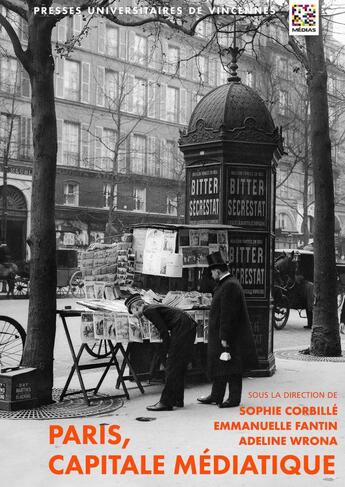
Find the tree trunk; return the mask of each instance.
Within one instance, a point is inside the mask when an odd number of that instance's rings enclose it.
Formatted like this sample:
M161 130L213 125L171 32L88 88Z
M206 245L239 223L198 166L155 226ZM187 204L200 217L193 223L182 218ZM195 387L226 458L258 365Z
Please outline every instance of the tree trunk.
M307 112L305 116L304 146L303 174L303 242L305 246L309 243L309 234L308 215L308 199L309 177L309 122L308 109L309 105L308 102L305 106Z
M51 47L51 35L52 25L45 19L38 16L32 16L29 20L29 52L31 68L30 76L32 92L32 100L31 104L32 112L34 159L33 164L32 187L31 234L29 238L29 243L31 252L30 275L30 293L28 323L28 334L23 357L23 365L39 368L38 396L40 404L51 402L53 382L53 362L56 321L56 250L55 227L55 187L57 140L53 77L54 65Z
M320 20L320 34L316 36L306 36L307 55L309 66L308 85L311 113L311 139L313 172L315 187L315 215L314 238L314 303L313 327L311 341L311 354L321 356L341 356L341 350L337 311L337 291L334 234L334 196L330 138L329 131L327 89L327 73L325 63L322 30Z

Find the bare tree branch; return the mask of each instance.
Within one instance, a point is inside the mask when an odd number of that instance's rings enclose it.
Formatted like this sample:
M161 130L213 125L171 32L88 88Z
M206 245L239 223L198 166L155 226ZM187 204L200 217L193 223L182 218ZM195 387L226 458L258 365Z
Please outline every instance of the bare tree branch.
M15 31L11 25L6 18L0 13L0 23L5 29L12 43L14 51L18 59L26 70L30 73L31 65L26 54L23 49L19 39Z
M17 14L22 18L25 20L27 20L27 11L23 8L22 8L18 5L12 3L11 1L7 0L0 0L0 5Z

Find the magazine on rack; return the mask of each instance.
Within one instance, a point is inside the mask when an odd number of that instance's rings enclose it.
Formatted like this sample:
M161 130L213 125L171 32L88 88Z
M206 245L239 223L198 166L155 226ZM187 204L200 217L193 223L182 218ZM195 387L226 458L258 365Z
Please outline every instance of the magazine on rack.
M345 371L342 351L345 314L345 203L345 49L345 0L108 0L0 0L0 446L2 486L181 486L318 486L330 481L333 487L345 486ZM157 327L141 314L140 304L127 310L123 299L134 289L145 298L156 320ZM35 409L22 409L28 400L40 405ZM109 349L109 339L114 343L117 363ZM176 330L187 337L176 345ZM54 244L57 249L57 280L55 276ZM55 313L55 281L59 314Z

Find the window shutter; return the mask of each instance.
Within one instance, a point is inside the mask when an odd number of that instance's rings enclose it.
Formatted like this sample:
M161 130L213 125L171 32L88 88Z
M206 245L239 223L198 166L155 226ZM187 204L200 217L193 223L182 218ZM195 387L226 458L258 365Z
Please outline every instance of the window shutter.
M81 90L81 101L84 103L89 103L90 101L90 64L88 63L83 62L82 65L82 69Z
M148 39L148 67L152 69L158 69L157 56L158 50L159 52L158 46L156 46L156 44L153 39L149 38Z
M57 157L57 164L62 166L63 162L63 120L59 119L57 119L57 142L58 146Z
M83 18L82 15L79 15L77 14L72 17L73 27L73 34L76 35L80 34L80 33L82 30L82 22Z
M128 34L128 40L129 56L129 60L132 62L136 62L134 61L138 59L138 54L139 53L135 52L135 33L134 31L130 31Z
M156 137L148 137L148 148L147 169L147 174L151 176L155 176L156 168L155 169L156 163Z
M130 113L132 113L134 109L133 103L134 93L134 76L132 75L127 75L127 88L128 86L126 97L126 111Z
M90 168L92 167L90 159L90 135L88 131L88 125L86 124L82 124L81 127L82 131L81 138L81 167L85 167Z
M167 116L166 111L166 100L167 88L165 84L161 84L160 89L160 119L165 120L166 120Z
M21 95L25 97L30 97L31 95L31 88L30 79L28 74L26 70L22 67L21 70Z
M55 93L57 97L62 98L64 97L64 59L58 57L56 58L55 69Z
M147 113L148 117L155 118L156 115L155 104L156 86L154 82L149 82L148 85L148 108Z
M130 173L134 172L133 171L133 168L135 164L135 142L134 135L132 132L129 137L129 154L128 152L129 158L129 163Z
M103 170L103 162L102 157L103 149L102 151L103 146L102 143L103 131L102 127L96 126L95 129L96 140L95 141L95 163L94 165L95 169L99 170Z
M105 102L104 89L105 91L105 68L101 66L97 66L97 77L96 98L96 105L100 106L104 106Z
M181 88L180 93L180 111L179 109L180 117L180 123L185 125L186 123L187 125L187 93L185 89L183 88Z
M64 18L58 22L57 29L58 42L62 43L66 42L67 38L67 27L68 17L66 17Z
M164 72L168 72L169 69L168 64L168 43L166 39L161 39L162 57L162 65Z
M127 58L127 32L125 29L121 28L119 30L119 57L124 60L128 59Z
M105 52L105 25L104 21L100 21L99 20L97 29L98 37L98 52L102 54L106 53Z
M180 50L180 76L183 78L187 77L186 76L186 64L187 64L185 60L187 56L187 54L186 49L182 47Z
M159 166L160 173L160 177L162 177L166 178L168 173L167 163L166 150L166 139L165 141L164 139L160 141L160 168Z
M31 118L25 117L21 117L21 128L20 126L21 131L20 146L21 155L25 158L30 159L33 157L32 136L32 123Z

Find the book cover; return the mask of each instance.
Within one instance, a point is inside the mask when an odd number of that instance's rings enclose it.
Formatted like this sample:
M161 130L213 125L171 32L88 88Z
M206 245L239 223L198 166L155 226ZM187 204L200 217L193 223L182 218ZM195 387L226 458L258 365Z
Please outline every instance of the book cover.
M312 76L306 62L305 41L319 35L318 11L322 14L324 49L328 80L328 108L320 105L317 119L327 115L332 153L322 161L333 161L333 175L320 181L334 183L335 245L338 267L345 263L344 154L344 2L188 1L129 0L68 2L0 0L0 178L1 242L8 242L14 262L43 262L45 240L35 234L46 220L58 249L84 253L79 266L88 275L79 298L69 294L56 302L59 309L79 307L77 300L87 299L93 311L66 318L68 334L58 316L55 337L34 343L30 331L26 349L54 348L54 403L43 407L40 414L15 408L16 398L33 396L35 389L19 370L6 373L7 352L16 357L18 367L24 350L7 349L9 335L17 340L20 334L4 317L14 317L27 331L29 294L36 290L19 264L15 279L4 274L7 262L0 262L0 448L2 484L17 487L118 485L122 487L171 486L280 486L345 485L344 357L311 356L298 353L308 348L318 329L306 329L305 307L292 307L283 328L272 331L271 313L287 313L280 300L270 301L273 248L292 249L304 244L313 247L316 224L332 218L318 214L311 161L317 152L312 147L310 129ZM261 303L251 318L257 348L266 368L263 374L245 374L240 407L222 408L196 400L211 393L210 383L188 378L183 405L170 411L148 412L145 407L158 403L164 384L142 380L146 393L141 394L126 357L135 371L145 359L145 342L151 341L157 348L152 367L162 371L167 362L160 355L160 335L153 325L142 319L140 328L125 312L124 304L103 302L115 298L112 284L137 283L134 271L157 278L156 294L182 289L182 279L189 291L198 288L198 271L207 266L208 254L221 250L224 257L234 257L233 266L249 300ZM78 371L85 379L84 390L95 386L103 375L97 364L111 359L107 340L133 346L128 356L117 353L118 367L111 366L95 398L92 393L87 405L77 373L68 384L68 375L78 363L94 367ZM204 351L188 365L194 371L200 359L205 367L212 318L206 310L190 312L198 323L197 346ZM205 97L227 84L229 76L242 94L228 92L226 99L234 109L227 114L221 94L205 112L195 111ZM70 288L70 279L77 266L58 267L58 289ZM229 226L252 228L250 238L216 227L225 222ZM210 228L187 228L182 235L159 225L182 225L182 221ZM278 147L272 158L272 172L265 171L263 160L273 142ZM169 260L179 249L182 245L183 275ZM132 254L130 241L119 241L132 225L137 225ZM229 138L224 160L216 143ZM111 238L119 245L106 251L96 246L102 241L112 246ZM81 390L79 396L60 397L67 383L67 391ZM128 399L123 383L116 384L119 370L126 379ZM43 315L46 330L56 329L51 319ZM171 293L168 303L182 302L183 296ZM232 157L245 166L231 172ZM246 135L252 137L248 152L243 148ZM39 370L43 363L39 352L34 359ZM55 209L48 206L55 187ZM272 118L260 117L262 105ZM81 359L77 354L82 344L86 345ZM175 276L170 288L167 284L168 275ZM255 149L258 139L263 141L260 151ZM93 257L85 250L94 244ZM53 99L53 110L43 113ZM187 147L184 158L178 145ZM152 223L145 231L139 224ZM185 171L190 161L194 171ZM54 167L53 184L49 167Z

